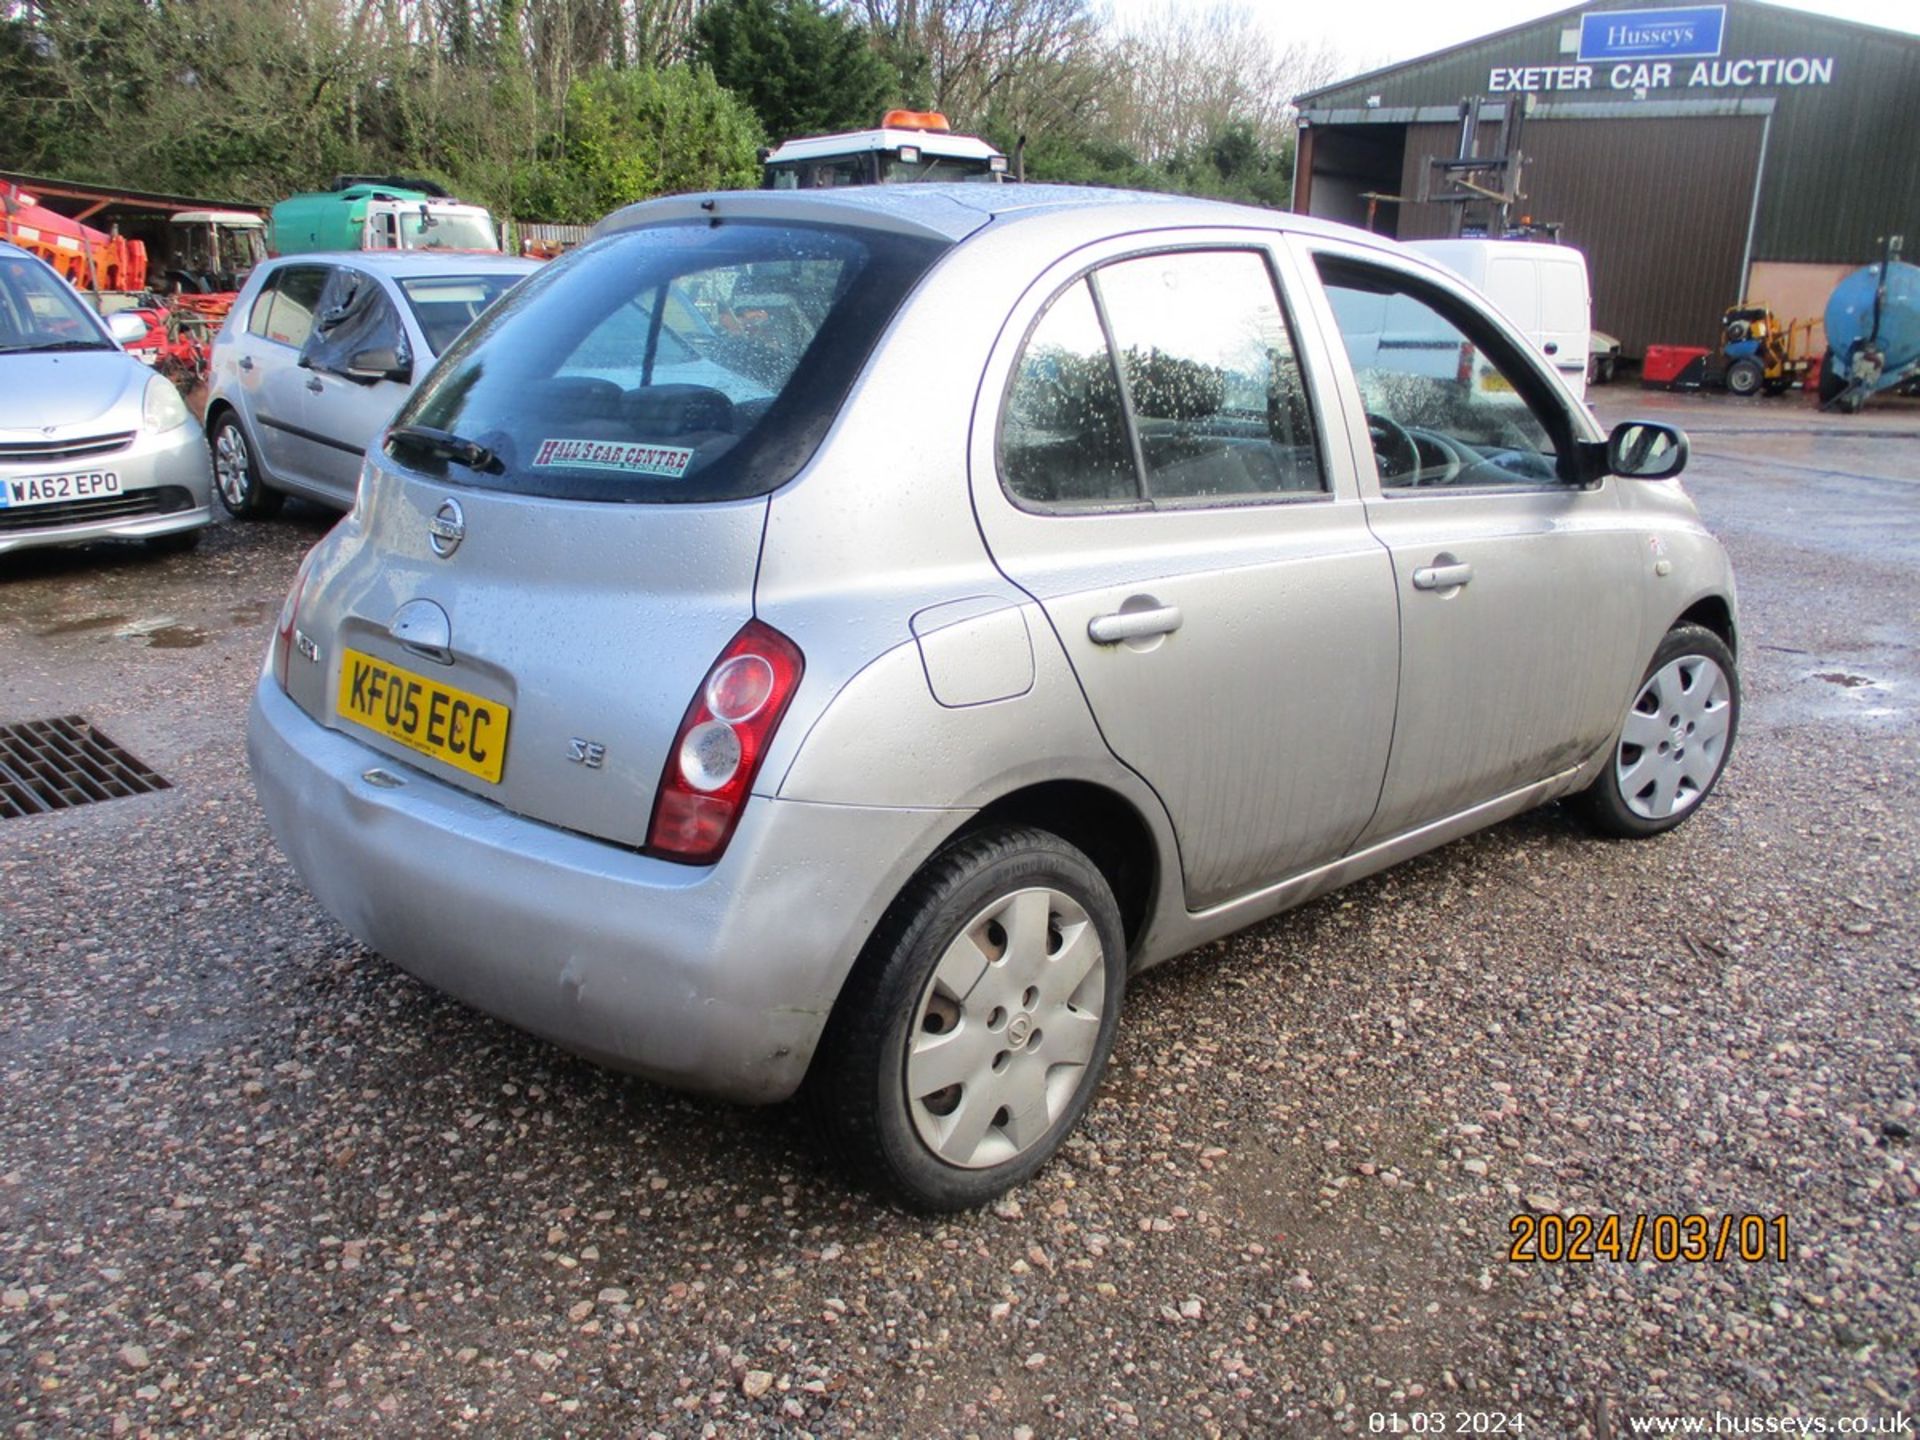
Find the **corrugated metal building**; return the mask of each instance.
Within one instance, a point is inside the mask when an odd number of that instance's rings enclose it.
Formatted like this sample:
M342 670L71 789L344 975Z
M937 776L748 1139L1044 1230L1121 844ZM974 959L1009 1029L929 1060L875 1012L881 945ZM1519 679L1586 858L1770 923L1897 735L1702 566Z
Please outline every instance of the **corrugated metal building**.
M1509 104L1527 106L1519 143L1522 197L1510 217L1559 226L1561 240L1588 252L1597 327L1619 337L1630 356L1657 342L1711 343L1722 309L1743 299L1771 305L1782 317L1817 318L1840 276L1880 256L1883 236L1905 233L1911 253L1920 237L1920 38L1750 0L1651 9L1641 0L1600 0L1448 50L1301 95L1294 209L1409 239L1451 234L1461 207L1420 199L1446 188L1429 163L1459 154L1463 100L1482 96L1477 153L1492 154Z

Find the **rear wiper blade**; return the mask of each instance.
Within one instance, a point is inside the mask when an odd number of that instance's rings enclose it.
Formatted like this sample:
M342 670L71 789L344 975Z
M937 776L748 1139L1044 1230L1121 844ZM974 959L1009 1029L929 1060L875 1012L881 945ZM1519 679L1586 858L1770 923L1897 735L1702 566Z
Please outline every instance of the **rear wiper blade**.
M404 424L391 427L386 438L389 445L398 442L417 446L431 453L479 471L497 471L503 468L494 452L486 446L444 430L425 426Z

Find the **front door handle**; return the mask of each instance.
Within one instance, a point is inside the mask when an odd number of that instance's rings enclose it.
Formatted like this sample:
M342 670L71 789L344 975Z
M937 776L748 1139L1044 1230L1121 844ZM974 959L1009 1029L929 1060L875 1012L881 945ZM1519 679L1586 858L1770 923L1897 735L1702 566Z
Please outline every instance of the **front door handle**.
M1097 644L1110 645L1129 640L1165 635L1177 630L1184 621L1178 606L1166 605L1153 608L1116 612L1093 617L1088 623L1087 632L1090 640Z
M1462 562L1453 562L1418 568L1413 572L1412 583L1416 589L1433 591L1455 589L1466 584L1472 579L1473 571L1470 564Z
M306 383L306 387L311 392L317 394L324 393L325 387L322 381L316 376L310 376Z

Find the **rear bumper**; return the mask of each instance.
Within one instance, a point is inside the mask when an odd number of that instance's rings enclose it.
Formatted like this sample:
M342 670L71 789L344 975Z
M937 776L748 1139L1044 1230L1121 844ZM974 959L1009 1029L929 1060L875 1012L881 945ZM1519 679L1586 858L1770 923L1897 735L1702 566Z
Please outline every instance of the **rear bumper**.
M201 527L211 523L212 474L209 453L199 427L188 422L160 435L139 434L127 449L98 459L68 464L67 469L113 470L120 475L125 495L136 496L146 492L162 492L175 507L160 513L121 514L99 519L75 516L64 506L0 510L0 554L29 547L76 545L111 539L143 539ZM44 475L62 469L57 465L37 465L30 472ZM29 467L5 466L4 475L27 475Z
M671 864L512 815L496 805L413 770L313 721L264 676L255 694L249 725L249 756L261 801L279 843L319 902L362 942L436 989L603 1064L677 1086L747 1102L779 1101L797 1089L846 974L887 903L963 815L953 811L860 808L753 798L721 863L704 869ZM381 788L363 778L376 768L403 783Z

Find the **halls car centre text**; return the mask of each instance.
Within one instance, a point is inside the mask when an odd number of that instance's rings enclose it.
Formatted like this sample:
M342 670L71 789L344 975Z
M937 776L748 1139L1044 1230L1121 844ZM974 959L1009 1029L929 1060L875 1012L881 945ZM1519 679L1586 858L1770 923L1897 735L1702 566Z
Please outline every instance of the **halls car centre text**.
M1618 337L1631 358L1653 342L1716 344L1722 310L1745 299L1769 305L1784 318L1818 318L1835 283L1850 270L1880 257L1886 235L1905 234L1910 252L1920 240L1920 147L1896 139L1920 133L1920 37L1752 0L1657 8L1598 0L1437 53L1342 81L1301 96L1294 209L1412 240L1453 234L1461 209L1431 199L1445 188L1432 163L1457 156L1466 125L1462 102L1480 98L1476 153L1493 153L1510 107L1526 108L1520 142L1520 197L1508 218L1553 230L1588 256L1596 327Z

